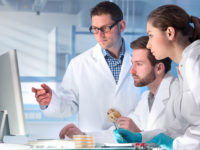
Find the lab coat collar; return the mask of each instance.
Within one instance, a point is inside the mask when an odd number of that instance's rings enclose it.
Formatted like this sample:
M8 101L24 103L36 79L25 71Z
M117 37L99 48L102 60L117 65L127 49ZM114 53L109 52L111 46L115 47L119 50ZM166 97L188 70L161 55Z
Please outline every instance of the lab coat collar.
M102 52L103 48L102 50L101 46L97 43L93 49L92 51L92 55L93 57L101 68L102 68L102 70L105 74L106 77L108 77L108 82L112 82L111 83L113 86L114 87L116 86L116 82L108 65L106 61Z
M98 44L96 44L93 49L92 55L94 59L98 60L102 58L103 57L104 57L102 53L102 49L100 45Z
M117 94L118 90L122 84L124 79L128 76L129 72L130 69L132 64L131 63L131 53L132 49L130 48L130 44L126 42L127 41L123 39L125 44L125 52L122 65L121 68L120 74L119 77L118 84L116 84L115 80L109 67L107 64L107 63L102 52L102 49L100 45L98 44L96 44L93 50L92 57L93 55L93 58L97 60L103 67L106 73L109 77L111 79L113 79L112 84L115 84L116 88L116 92Z
M200 100L199 91L198 93L199 88L197 87L196 86L198 82L197 79L199 76L199 69L198 62L200 54L200 40L196 40L185 48L182 54L182 60L180 61L179 68L180 74L182 78L181 79L179 75L179 79L181 82L182 92L188 91L188 90L192 92L195 100L198 106L199 104L200 106L199 98ZM192 73L194 70L194 74Z
M122 87L123 81L124 81L126 77L128 77L130 69L132 65L131 60L131 53L132 49L130 48L130 44L128 44L124 39L125 45L125 52L123 61L121 69L119 78L116 91L117 94L117 92L120 88L121 85Z
M170 73L167 73L164 77L160 84L159 88L157 90L157 94L155 96L153 104L151 110L150 114L148 120L149 118L149 126L153 126L152 125L155 121L160 115L165 108L169 99L170 95L170 85L173 80L173 76L170 75Z
M185 71L184 73L185 69L184 69L186 61L188 56L190 56L190 53L194 52L190 49L198 49L195 47L199 47L200 49L200 40L197 40L195 41L189 45L184 49L182 54L182 58L180 62L178 67L180 72L180 76L182 77L185 76ZM197 55L196 51L195 53L191 54L193 55Z
M170 85L172 81L172 77L173 78L169 72L167 73L166 73L159 86L156 93L155 98L157 97L161 97L162 98L162 102L166 101L169 97L170 95Z
M195 41L189 45L185 48L182 54L183 58L185 58L187 56L189 55L187 54L192 52L191 49L197 49L195 48L200 46L200 40L197 40Z
M105 49L101 48L101 47L98 43L94 46L92 55L93 57L94 58L98 60L105 59L105 57L104 59L105 54L103 54L103 50ZM125 48L125 51L124 58L127 53L128 52L131 57L131 51L130 44L125 41L127 40L123 39L124 44Z

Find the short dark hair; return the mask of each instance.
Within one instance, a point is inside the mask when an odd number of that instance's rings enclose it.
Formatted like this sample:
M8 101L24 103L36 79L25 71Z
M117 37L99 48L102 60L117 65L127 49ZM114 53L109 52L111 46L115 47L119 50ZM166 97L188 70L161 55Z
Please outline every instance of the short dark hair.
M164 64L165 68L165 73L167 73L171 68L171 64L172 60L171 59L167 57L167 58L161 60L157 60L151 52L150 49L146 48L147 42L148 44L149 37L147 36L142 36L140 37L134 41L132 42L131 43L131 47L133 50L136 49L146 49L148 51L148 55L147 56L152 66L154 66L158 63L162 62Z
M92 8L90 13L91 19L93 15L94 16L98 16L104 14L110 14L112 20L116 22L121 20L123 19L123 15L122 11L119 6L112 2L106 1L104 1L99 3L93 8Z

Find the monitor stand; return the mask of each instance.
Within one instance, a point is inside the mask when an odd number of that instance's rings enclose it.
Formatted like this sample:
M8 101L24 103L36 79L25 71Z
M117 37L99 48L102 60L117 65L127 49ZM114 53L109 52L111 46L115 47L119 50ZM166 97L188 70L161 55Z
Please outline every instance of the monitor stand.
M26 136L24 135L11 135L10 132L9 128L8 115L7 110L2 110L4 111L0 111L0 143L4 143L19 144L27 144L28 142L28 140Z
M0 112L0 143L4 142L3 141L3 137L6 135L10 135L9 129L8 116L7 110L3 110L1 111Z

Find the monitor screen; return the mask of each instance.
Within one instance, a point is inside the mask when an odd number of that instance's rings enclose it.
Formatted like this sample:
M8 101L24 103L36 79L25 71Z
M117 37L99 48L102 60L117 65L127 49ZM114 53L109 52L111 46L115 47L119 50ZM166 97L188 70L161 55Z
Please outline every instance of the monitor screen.
M0 56L0 108L1 114L0 116L1 132L3 131L4 132L0 134L9 135L25 135L25 130L24 111L22 97L20 80L19 77L18 64L17 59L17 55L16 50L12 50L10 51L5 53L1 55ZM5 115L7 119L5 121ZM3 112L7 112L6 114ZM3 122L8 122L6 123ZM4 131L9 131L7 132Z

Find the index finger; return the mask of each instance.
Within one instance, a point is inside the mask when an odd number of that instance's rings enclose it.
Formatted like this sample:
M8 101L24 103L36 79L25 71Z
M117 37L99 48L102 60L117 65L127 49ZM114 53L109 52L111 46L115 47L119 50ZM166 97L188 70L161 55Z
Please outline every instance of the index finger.
M64 139L65 135L69 136L67 134L69 129L72 128L76 128L76 126L72 123L67 125L61 130L59 135L61 139Z
M66 134L66 126L60 131L59 135L60 139L64 139Z
M76 124L71 123L67 125L66 124L65 128L78 128L74 125Z
M65 132L69 130L69 128L75 128L76 126L72 123L67 125L61 130L61 131Z
M42 85L41 83L41 87L47 91L51 91L50 87L47 85L43 83Z
M37 91L37 89L33 87L32 88L32 92L36 93Z

